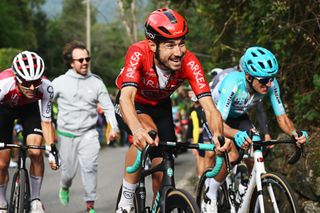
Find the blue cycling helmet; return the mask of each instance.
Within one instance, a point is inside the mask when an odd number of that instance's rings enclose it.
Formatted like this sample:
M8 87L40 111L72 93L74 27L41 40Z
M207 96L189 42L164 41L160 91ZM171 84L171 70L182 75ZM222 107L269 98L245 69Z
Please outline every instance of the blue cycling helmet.
M245 72L254 77L272 77L276 75L278 71L278 65L276 57L268 50L262 47L259 47L255 46L257 47L252 47L248 48L242 57L240 61L240 69Z

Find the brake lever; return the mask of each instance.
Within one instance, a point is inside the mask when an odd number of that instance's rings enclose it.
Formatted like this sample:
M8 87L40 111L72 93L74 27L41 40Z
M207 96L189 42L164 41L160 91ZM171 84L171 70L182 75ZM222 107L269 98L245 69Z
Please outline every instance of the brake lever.
M231 169L230 162L228 154L228 152L226 151L223 152L225 163L226 161L226 165L227 173L229 173ZM222 136L218 136L218 140L220 144L220 147L224 146L225 142L225 138Z
M145 167L145 163L147 159L146 160L146 155L148 154L151 147L150 145L147 145L143 151L142 154L142 161L141 165L143 169ZM149 136L154 140L156 138L157 134L158 133L154 130L152 130L148 132Z
M300 158L302 155L303 157L304 149L304 145L302 144L301 143L300 148L296 143L295 146L295 151L289 158L287 162L288 162L288 164L292 165L296 163ZM297 133L299 137L302 136L302 132L297 132ZM291 137L295 140L293 136Z

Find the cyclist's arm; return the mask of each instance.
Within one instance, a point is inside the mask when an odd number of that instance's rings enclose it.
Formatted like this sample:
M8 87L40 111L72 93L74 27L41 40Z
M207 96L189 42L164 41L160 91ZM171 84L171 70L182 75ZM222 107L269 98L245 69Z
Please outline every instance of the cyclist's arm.
M278 124L279 126L286 134L291 135L292 132L295 131L295 128L293 123L289 118L286 113L283 114L276 117L277 119Z
M278 83L276 79L274 79L271 86L268 91L268 92L271 102L274 112L276 116L279 127L287 134L291 136L292 135L294 136L296 140L300 143L304 143L307 139L305 135L299 137L296 132L296 130L293 123L289 117L287 115L283 106L280 95L280 88Z
M280 89L278 82L275 78L271 86L268 90L268 94L270 99L273 110L276 116L279 127L286 133L289 135L291 135L292 131L296 130L295 129L293 122L289 119L285 112L282 101L281 102Z
M133 137L133 141L134 145L139 147L142 148L146 145L146 143L150 144L154 144L154 142L151 137L149 136L147 131L139 120L135 109L134 98L136 94L137 90L137 88L132 86L126 86L121 89L121 93L119 101L120 103L120 109L122 117L125 122L129 127L132 133ZM156 141L155 141L156 144L158 142Z
M220 96L217 103L217 108L221 114L223 120L226 121L229 116L229 115L231 108L232 102L238 89L237 82L236 84L237 79L233 79L233 78L229 76L224 79L219 88L215 88L219 90ZM238 131L237 129L234 129L229 126L224 122L223 126L224 130L224 136L228 137L229 138L233 138L234 136Z
M215 106L213 101L211 97L207 96L205 96L201 98L200 97L199 101L205 113L206 119L208 123L210 130L213 133L214 137L214 141L216 146L219 151L225 151L227 144L223 146L221 150L219 150L220 145L217 139L218 136L223 136L223 121L220 113Z
M43 137L47 145L50 145L54 143L55 129L54 131L53 123L50 121L42 121L41 124L43 135Z

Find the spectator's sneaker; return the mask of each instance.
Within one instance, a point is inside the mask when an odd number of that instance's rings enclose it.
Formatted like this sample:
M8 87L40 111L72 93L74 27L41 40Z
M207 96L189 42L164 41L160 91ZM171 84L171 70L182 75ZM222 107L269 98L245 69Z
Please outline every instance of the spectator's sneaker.
M30 213L44 213L44 209L43 205L40 200L41 199L35 199L31 201L30 206Z
M86 201L86 213L96 213L96 212L94 208L94 201Z
M60 201L63 206L67 206L69 202L69 190L67 189L60 188L59 193L59 197Z
M115 212L117 213L134 213L134 207L132 206L127 206L123 208L121 207Z
M95 209L93 208L89 208L91 209L87 209L86 213L96 213Z

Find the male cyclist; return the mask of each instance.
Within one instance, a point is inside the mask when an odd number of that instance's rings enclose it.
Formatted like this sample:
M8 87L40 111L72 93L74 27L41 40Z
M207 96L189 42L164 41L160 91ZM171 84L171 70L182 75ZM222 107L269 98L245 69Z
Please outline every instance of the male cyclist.
M53 95L53 89L50 81L43 77L45 66L41 57L34 52L24 51L16 55L12 64L12 68L7 69L0 73L0 142L10 143L12 140L12 132L15 119L20 119L23 129L24 136L28 145L41 145L43 136L48 145L55 149L54 140L54 128L51 122L51 110ZM31 160L30 171L31 195L31 208L30 212L35 213L39 213L44 212L43 206L39 199L41 186L44 170L43 156L41 150L29 149L28 154ZM6 188L9 179L8 172L8 168L10 160L10 149L0 150L0 213L7 212ZM58 169L58 165L55 162L54 157L51 152L49 155L50 166L54 170Z
M125 60L125 66L117 78L116 83L120 91L117 97L116 104L116 109L117 117L120 128L125 128L129 134L133 134L133 146L130 147L126 156L125 167L133 164L136 154L136 148L142 149L147 144L154 146L151 155L153 166L161 161L160 153L156 147L159 141L174 141L176 140L172 115L172 108L170 96L182 83L184 80L188 80L198 99L203 108L211 130L215 135L215 142L219 150L223 150L226 148L218 146L217 136L222 135L222 121L221 116L216 109L212 100L210 90L205 78L204 72L200 63L193 53L187 50L186 45L186 35L188 31L187 21L178 13L170 9L158 9L150 14L147 19L145 25L145 31L146 39L130 46L127 52ZM117 212L134 212L133 203L133 194L136 188L140 171L133 174L124 173L124 176L122 193ZM157 192L161 179L161 175L157 174L153 176L153 191ZM149 130L155 130L159 133L154 141L148 134Z
M246 149L252 142L245 130L256 129L247 114L247 111L261 101L266 94L269 98L273 109L276 116L279 127L286 133L294 137L300 145L308 140L308 133L302 130L302 136L299 137L293 123L286 114L280 96L280 90L278 82L275 78L278 71L278 64L274 55L268 50L264 48L255 46L247 49L240 61L240 71L232 72L228 73L224 78L220 79L212 90L212 97L225 122L230 128L225 127L224 136L230 138L234 138L235 144L231 144L231 150L229 155L233 156L231 160L235 160L238 153L235 145ZM218 188L226 176L225 167L216 178L212 178L209 189L201 206L202 212L217 212L216 200Z

